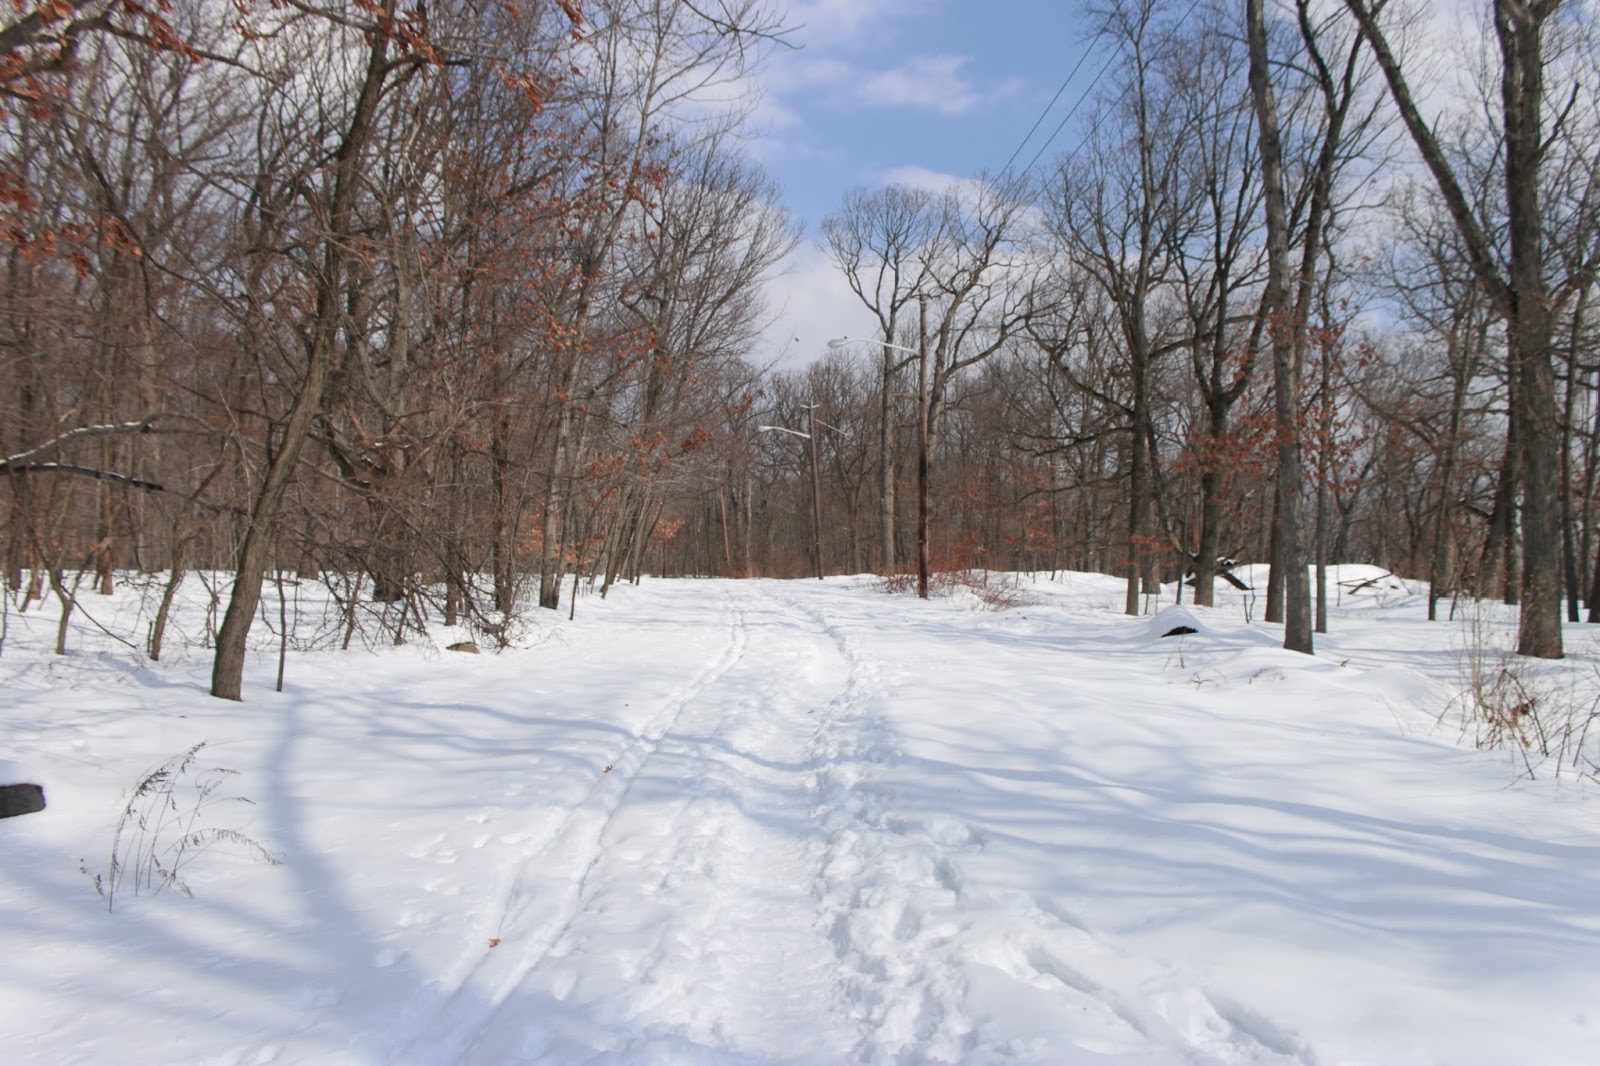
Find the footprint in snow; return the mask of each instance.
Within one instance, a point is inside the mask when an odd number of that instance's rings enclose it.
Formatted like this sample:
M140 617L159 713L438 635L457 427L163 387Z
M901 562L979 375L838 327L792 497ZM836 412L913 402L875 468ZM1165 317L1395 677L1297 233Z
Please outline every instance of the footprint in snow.
M445 839L444 834L437 834L425 843L419 844L406 852L408 858L421 859L431 854Z
M342 995L337 988L322 986L303 986L294 993L291 999L295 1006L301 1009L330 1007L340 1002Z

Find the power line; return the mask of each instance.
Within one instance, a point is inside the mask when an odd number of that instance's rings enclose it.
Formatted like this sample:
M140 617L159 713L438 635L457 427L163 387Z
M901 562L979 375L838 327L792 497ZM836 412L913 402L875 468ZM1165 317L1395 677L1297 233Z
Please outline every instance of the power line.
M1045 107L1001 169L1001 174L1007 171L1059 100L1084 64L1100 39L1108 32L1104 26L1092 37L1084 51Z
M1080 94L1076 101L1031 159L1018 177L1025 176L1041 158L1089 96L1090 91L1097 86L1104 75L1116 58L1115 54L1109 57L1096 74L1089 89ZM1126 87L1117 102L1128 92Z
M1113 53L1096 73L1089 87L1079 95L1075 102L1016 178L1018 182L1034 167L1099 83L1117 57ZM1063 90L1082 66L1095 44L1107 31L1107 27L1104 27L1092 38L1088 47L1062 86ZM1061 94L1059 89L1056 95L1017 150L1007 162L1007 169L1037 128ZM1193 0L1183 14L1173 26L1174 31L1181 29L1200 4L1200 0ZM1130 82L1110 105L1114 108L1126 97L1134 84ZM1098 118L1095 124L1098 127Z

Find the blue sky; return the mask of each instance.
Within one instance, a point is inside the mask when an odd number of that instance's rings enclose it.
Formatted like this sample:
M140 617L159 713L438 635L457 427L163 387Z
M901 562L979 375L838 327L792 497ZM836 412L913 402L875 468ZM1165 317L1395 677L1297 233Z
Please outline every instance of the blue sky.
M803 366L821 354L829 337L871 330L871 322L816 245L822 216L835 209L848 188L896 181L935 186L1003 167L1083 52L1087 43L1081 6L1072 0L798 0L788 7L794 49L775 52L760 74L763 96L754 118L758 135L749 147L781 186L785 204L804 227L805 243L769 291L776 322L763 359L778 359L783 366ZM1017 160L1026 164L1099 67L1092 58ZM1075 119L1047 152L1041 164L1072 142Z

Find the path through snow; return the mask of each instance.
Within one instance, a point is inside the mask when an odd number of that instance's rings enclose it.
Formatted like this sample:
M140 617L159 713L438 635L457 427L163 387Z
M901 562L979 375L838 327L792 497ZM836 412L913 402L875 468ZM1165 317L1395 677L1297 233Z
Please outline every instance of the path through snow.
M1285 654L1234 614L1196 611L1204 632L1172 641L1108 610L1116 585L1083 575L1031 588L1032 605L990 615L879 594L868 582L652 582L591 602L532 649L470 659L409 651L296 657L284 697L256 684L244 709L205 698L202 660L130 671L105 654L48 659L49 618L14 618L2 668L18 701L0 720L14 757L45 772L53 808L0 833L0 1060L10 1063L812 1064L1012 1063L1231 1066L1238 1064L1591 1063L1600 1044L1591 1005L1600 993L1600 839L1586 795L1535 784L1509 789L1506 763L1428 734L1435 708L1414 705L1440 634L1395 609L1347 612L1317 660ZM123 897L109 916L76 866L104 850L121 791L141 770L200 738L260 808L247 830L283 854L282 868L208 857L191 878L196 896Z

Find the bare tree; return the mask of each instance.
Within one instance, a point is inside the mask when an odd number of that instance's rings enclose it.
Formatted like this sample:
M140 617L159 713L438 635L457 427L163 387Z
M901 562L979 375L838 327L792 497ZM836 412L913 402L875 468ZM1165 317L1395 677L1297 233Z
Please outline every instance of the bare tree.
M637 202L646 198L659 175L652 145L673 120L687 121L686 109L709 103L709 96L740 78L759 57L761 46L781 30L779 21L760 0L737 0L709 16L688 0L606 0L594 8L595 23L587 39L590 94L585 102L594 155L589 164L591 188L606 194L595 199L593 213L573 244L570 284L555 314L563 333L553 385L560 403L548 454L547 479L541 522L540 607L558 607L567 498L576 472L576 433L581 412L573 403L588 365L588 332L611 271L613 253ZM730 119L702 113L698 118L705 133Z
M893 183L878 190L855 189L847 193L839 210L823 219L822 232L829 251L854 293L877 319L882 345L878 345L878 467L879 479L878 566L888 572L895 564L895 515L896 511L894 401L900 375L913 357L887 345L910 346L914 338L905 328L905 313L918 297L927 293L926 260L921 254L937 223L934 196L925 189Z
M1183 126L1188 132L1179 179L1193 190L1195 218L1192 225L1174 224L1165 235L1172 243L1172 283L1187 320L1189 357L1203 418L1191 437L1188 459L1198 471L1199 513L1192 551L1196 604L1212 606L1227 510L1226 495L1238 460L1232 414L1255 380L1256 358L1265 319L1260 307L1261 264L1258 246L1261 191L1248 87L1243 83L1245 60L1229 24L1208 19L1189 33L1191 45L1177 54L1177 69L1171 73L1185 112Z
M721 397L700 387L710 380L744 377L742 356L753 347L765 312L759 296L762 280L793 247L798 235L776 205L777 191L765 174L735 154L731 142L717 138L691 146L672 158L658 198L642 209L644 238L622 254L619 268L626 280L618 302L626 325L642 330L646 347L636 365L618 381L608 406L613 420L632 439L652 439L678 446L669 461L700 450L681 447L697 433L721 427ZM665 463L628 464L633 479L620 489L606 571L606 587L616 578L621 561L633 554L644 516L655 503ZM732 567L731 544L724 544L725 563ZM617 441L610 449L620 455L624 441Z
M331 116L335 146L326 170L317 159L307 174L261 174L263 182L287 181L305 192L321 224L311 252L318 259L310 313L303 327L304 362L295 387L293 402L277 433L250 508L249 520L238 552L233 589L217 638L211 694L219 698L241 700L246 641L260 600L262 579L273 549L282 502L316 418L322 410L323 392L340 340L347 269L358 217L357 200L368 158L369 141L386 93L394 81L411 77L438 59L425 38L416 35L417 25L400 18L396 0L387 0L374 20L358 28L366 43L361 72L351 84L347 111Z
M1545 62L1545 34L1561 6L1560 0L1492 0L1493 29L1500 56L1500 108L1498 133L1503 136L1505 253L1497 250L1493 228L1473 204L1431 124L1424 119L1398 56L1380 19L1388 4L1345 0L1387 83L1391 98L1465 245L1470 266L1508 327L1508 357L1512 380L1511 422L1520 461L1524 547L1518 653L1541 658L1561 658L1560 408L1556 401L1551 308L1562 289L1584 289L1597 266L1593 260L1581 265L1578 275L1552 286L1548 274L1541 192L1541 168L1547 154Z
M1141 608L1141 588L1156 581L1155 482L1150 442L1152 369L1159 356L1175 351L1159 299L1173 272L1175 253L1198 225L1192 190L1181 181L1187 153L1185 102L1173 89L1172 77L1182 45L1163 6L1154 0L1112 3L1100 16L1122 60L1117 83L1095 114L1083 148L1059 168L1046 212L1064 253L1102 289L1116 315L1127 370L1130 468L1129 472L1125 611L1137 615Z
M1303 488L1298 423L1298 360L1289 257L1289 232L1279 119L1268 63L1266 28L1262 0L1246 0L1252 97L1258 122L1267 229L1268 275L1266 300L1273 357L1278 469L1276 479L1274 531L1279 547L1273 558L1273 571L1284 570L1286 604L1284 648L1309 654L1313 652L1310 588L1299 518Z

